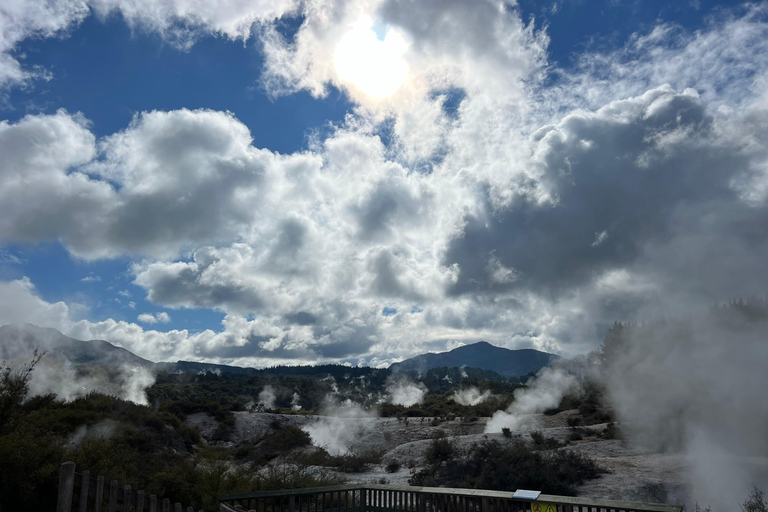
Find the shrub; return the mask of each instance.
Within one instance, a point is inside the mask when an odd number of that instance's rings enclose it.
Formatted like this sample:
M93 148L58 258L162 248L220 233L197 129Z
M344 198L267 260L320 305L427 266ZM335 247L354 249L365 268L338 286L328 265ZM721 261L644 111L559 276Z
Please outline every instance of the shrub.
M453 458L455 454L455 449L454 444L445 437L437 437L431 443L425 453L426 461L430 464L438 464L449 460Z
M486 440L472 446L465 459L450 459L441 464L434 464L413 475L409 481L411 485L439 486L501 490L507 491L520 488L539 489L547 494L575 495L575 487L587 479L595 478L604 471L591 459L584 455L568 451L541 452L524 443L504 444L494 440Z
M768 505L764 498L764 493L755 487L752 493L748 498L741 506L743 512L768 512Z
M324 466L332 467L342 472L349 473L361 473L367 471L371 465L381 464L383 452L374 450L365 450L358 453L352 453L334 456L328 456L325 462Z
M505 427L502 428L502 433L504 437L509 438L513 437L512 436L511 428Z
M562 446L562 444L553 438L548 438L544 436L542 432L537 430L529 433L534 443L538 449L554 449Z
M399 461L395 460L391 460L386 466L385 469L387 473L395 473L399 471L401 467L401 465Z

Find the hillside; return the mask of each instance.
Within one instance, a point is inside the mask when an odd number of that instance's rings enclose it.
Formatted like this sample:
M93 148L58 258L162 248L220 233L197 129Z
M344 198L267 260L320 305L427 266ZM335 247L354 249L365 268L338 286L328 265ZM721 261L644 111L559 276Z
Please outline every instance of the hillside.
M430 369L438 367L460 367L465 366L493 371L505 376L519 376L534 373L557 360L559 356L531 349L511 350L495 346L483 341L463 346L447 352L439 353L427 353L393 364L389 368L393 371L417 371L423 373Z
M149 368L154 366L153 362L142 358L123 348L117 347L106 341L102 340L83 341L66 336L53 328L43 328L30 324L11 324L0 327L0 360L10 360L27 358L36 347L41 351L45 351L47 356L62 361L67 361L74 364L83 365L121 366L126 365L137 366Z

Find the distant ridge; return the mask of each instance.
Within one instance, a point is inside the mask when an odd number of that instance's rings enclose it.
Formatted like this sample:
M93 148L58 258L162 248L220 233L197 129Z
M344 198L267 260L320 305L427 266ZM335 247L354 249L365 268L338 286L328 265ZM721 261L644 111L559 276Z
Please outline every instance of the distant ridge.
M39 327L31 324L11 324L0 327L0 360L10 360L28 358L35 348L46 352L46 356L62 361L67 361L74 364L89 365L120 366L126 365L152 368L155 363L142 358L123 348L115 346L108 342L103 340L84 341L66 336L56 329Z
M492 345L484 340L473 344L462 346L447 352L422 354L398 363L394 363L388 368L393 371L417 371L423 373L432 368L441 367L460 367L464 366L493 371L505 376L520 376L536 372L542 368L551 364L560 358L560 356L532 349L526 349L512 350Z

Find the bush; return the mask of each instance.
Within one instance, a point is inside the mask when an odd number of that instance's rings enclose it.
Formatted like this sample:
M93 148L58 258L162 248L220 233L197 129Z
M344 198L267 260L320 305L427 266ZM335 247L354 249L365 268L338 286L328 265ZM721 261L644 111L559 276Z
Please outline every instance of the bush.
M554 449L562 446L562 444L553 438L549 438L545 437L541 431L531 431L530 435L534 443L538 449Z
M323 465L328 467L332 467L339 471L347 473L361 473L367 471L371 465L381 464L383 452L374 450L368 450L357 453L352 453L334 456L328 455Z
M426 461L430 464L438 464L449 460L453 458L455 454L455 449L454 444L445 437L437 437L432 442L427 449L425 453Z
M614 422L609 422L606 427L602 433L603 439L621 439L621 435L618 428Z
M768 512L768 503L765 501L763 492L755 487L752 493L748 498L741 506L743 512Z
M575 495L576 486L588 479L595 478L604 471L591 459L584 455L568 451L541 452L523 443L503 444L493 440L488 440L476 444L471 447L465 459L450 459L441 464L434 464L413 475L409 481L410 485L425 486L439 486L510 491L520 488L538 489L547 494Z
M502 433L504 437L509 438L513 437L512 436L511 428L505 427L502 428Z
M387 473L395 473L399 471L401 467L401 465L399 461L395 460L391 460L386 466L385 469Z

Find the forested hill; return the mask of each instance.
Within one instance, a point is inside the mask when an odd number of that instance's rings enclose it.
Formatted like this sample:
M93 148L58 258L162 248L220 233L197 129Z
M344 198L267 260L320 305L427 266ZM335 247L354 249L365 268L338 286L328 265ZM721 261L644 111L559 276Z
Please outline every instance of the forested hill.
M396 371L417 371L423 373L430 369L438 367L460 367L465 366L493 371L505 376L520 376L536 372L558 360L559 356L531 349L512 350L492 345L483 341L474 344L462 346L448 352L423 354L391 365L389 370Z
M441 378L450 375L451 382L460 382L462 374L488 380L504 381L531 374L557 360L558 356L534 350L509 350L481 342L439 354L425 354L391 365L389 369L365 367L353 367L336 364L289 366L277 366L260 369L212 363L184 361L154 363L104 340L83 341L69 337L54 329L38 327L30 324L13 324L0 327L0 360L28 359L35 347L49 356L81 367L104 366L140 366L156 372L175 374L226 373L265 377L314 377L323 378L330 376L337 380L364 377L382 381L393 371L415 371L425 376L428 370L440 373ZM458 370L463 367L464 373Z

